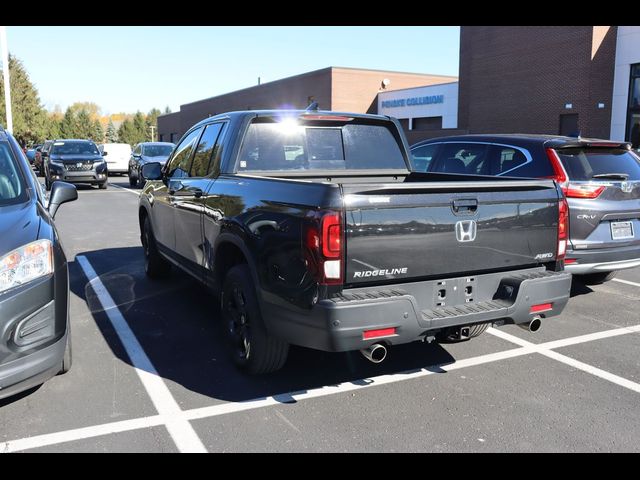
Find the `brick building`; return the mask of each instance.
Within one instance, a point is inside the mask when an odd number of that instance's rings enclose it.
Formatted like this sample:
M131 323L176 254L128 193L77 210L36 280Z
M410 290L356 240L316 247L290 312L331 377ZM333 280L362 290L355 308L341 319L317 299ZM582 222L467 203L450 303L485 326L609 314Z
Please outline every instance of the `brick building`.
M183 105L179 112L159 117L159 133L164 141L174 141L192 125L208 115L232 110L289 107L305 108L313 96L322 109L386 114L399 118L411 143L424 138L464 133L510 133L579 134L583 136L633 141L636 147L640 146L640 26L462 26L460 32L459 77L330 67Z
M329 67L324 69L313 71L247 88L210 98L182 105L179 112L163 115L158 118L159 140L176 142L187 129L202 119L212 115L228 111L254 109L288 108L305 109L312 99L318 102L321 109L338 111L375 113L377 109L377 94L388 88L396 89L455 81L457 77L448 76L335 67Z

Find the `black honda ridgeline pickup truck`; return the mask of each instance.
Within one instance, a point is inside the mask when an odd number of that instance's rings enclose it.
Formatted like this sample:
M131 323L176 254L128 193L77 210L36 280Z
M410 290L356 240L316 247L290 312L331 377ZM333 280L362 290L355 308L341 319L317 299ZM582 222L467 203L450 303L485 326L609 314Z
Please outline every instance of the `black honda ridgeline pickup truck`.
M285 362L290 344L334 352L360 350L370 361L382 362L388 346L421 340L462 340L480 335L491 325L518 324L535 332L543 319L558 315L568 303L572 276L562 270L567 230L567 205L554 181L468 175L411 172L408 145L397 120L383 116L317 111L247 111L221 114L197 123L183 136L164 167L152 162L142 167L147 182L140 196L139 219L147 273L151 278L165 275L174 264L221 294L222 317L235 363L250 374L277 371Z

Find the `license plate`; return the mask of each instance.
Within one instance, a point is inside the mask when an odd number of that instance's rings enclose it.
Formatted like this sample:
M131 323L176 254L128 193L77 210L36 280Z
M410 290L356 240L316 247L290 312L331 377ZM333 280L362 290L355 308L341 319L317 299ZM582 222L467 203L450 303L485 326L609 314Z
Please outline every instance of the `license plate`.
M627 221L623 222L611 222L611 231L612 239L623 239L634 238L633 225L631 221Z

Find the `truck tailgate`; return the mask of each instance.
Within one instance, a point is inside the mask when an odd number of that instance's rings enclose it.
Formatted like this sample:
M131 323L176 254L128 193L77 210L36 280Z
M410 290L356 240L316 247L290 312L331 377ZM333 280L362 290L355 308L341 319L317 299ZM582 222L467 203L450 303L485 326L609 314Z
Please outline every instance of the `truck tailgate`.
M558 217L558 192L554 183L547 180L485 180L481 181L451 181L390 184L341 184L345 208L345 246L346 270L345 283L351 285L378 282L411 280L424 277L440 277L447 278L480 272L515 269L551 261L556 258Z

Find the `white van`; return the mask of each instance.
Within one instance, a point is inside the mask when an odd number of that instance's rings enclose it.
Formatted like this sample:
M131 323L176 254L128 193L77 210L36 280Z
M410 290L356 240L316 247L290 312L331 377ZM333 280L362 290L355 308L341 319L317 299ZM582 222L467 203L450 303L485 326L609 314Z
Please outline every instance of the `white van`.
M125 143L107 143L99 146L102 153L106 152L107 154L104 158L107 164L108 173L127 173L132 150L130 145Z

